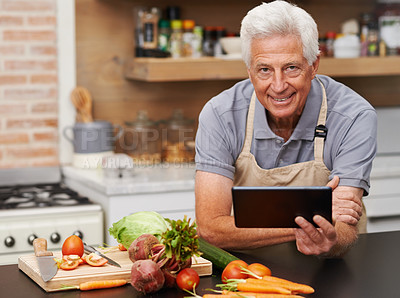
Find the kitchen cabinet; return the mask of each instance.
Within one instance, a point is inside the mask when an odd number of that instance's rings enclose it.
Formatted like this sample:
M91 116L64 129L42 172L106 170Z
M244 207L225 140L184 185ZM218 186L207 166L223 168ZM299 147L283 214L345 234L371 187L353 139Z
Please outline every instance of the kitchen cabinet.
M125 75L129 79L151 82L164 82L179 81L202 80L220 80L243 79L248 78L245 63L241 60L225 60L220 58L204 57L199 59L183 58L176 59L172 58L133 58L128 64ZM387 76L400 75L400 56L389 56L387 57L365 57L345 59L326 58L322 58L320 64L318 73L334 77L353 77L376 76Z

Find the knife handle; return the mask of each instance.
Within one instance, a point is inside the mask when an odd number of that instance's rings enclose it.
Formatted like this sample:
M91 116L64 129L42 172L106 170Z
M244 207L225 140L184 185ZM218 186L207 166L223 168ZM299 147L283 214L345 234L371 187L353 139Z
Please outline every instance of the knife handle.
M34 238L33 244L35 255L36 256L38 257L43 256L52 256L53 254L52 252L48 251L47 250L47 240L44 238L36 238L35 240Z

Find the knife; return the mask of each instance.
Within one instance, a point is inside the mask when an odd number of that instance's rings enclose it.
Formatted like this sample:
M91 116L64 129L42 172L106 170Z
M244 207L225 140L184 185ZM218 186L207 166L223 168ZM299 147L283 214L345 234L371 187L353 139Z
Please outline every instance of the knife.
M94 253L108 260L108 263L111 265L121 268L121 267L117 262L106 256L102 253L93 247L84 243L84 249L86 253Z
M56 275L58 268L56 261L54 259L53 253L49 251L47 251L47 240L43 238L38 238L34 239L33 244L35 254L38 264L39 269L42 279L46 282L50 280Z

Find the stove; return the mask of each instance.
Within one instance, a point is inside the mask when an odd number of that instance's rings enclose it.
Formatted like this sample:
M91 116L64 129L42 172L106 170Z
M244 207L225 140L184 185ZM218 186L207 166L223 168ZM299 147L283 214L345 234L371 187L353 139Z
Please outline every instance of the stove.
M103 212L100 205L94 203L87 197L81 195L64 184L60 168L46 168L0 169L0 265L17 263L19 256L33 253L33 240L38 237L46 238L49 250L60 250L65 239L72 234L77 235L90 245L103 245L104 234Z

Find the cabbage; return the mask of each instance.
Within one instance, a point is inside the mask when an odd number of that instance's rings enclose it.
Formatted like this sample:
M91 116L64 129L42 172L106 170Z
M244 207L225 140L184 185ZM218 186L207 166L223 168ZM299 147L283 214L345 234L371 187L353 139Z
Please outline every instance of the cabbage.
M134 240L141 235L147 233L155 235L160 241L160 235L166 231L168 227L167 223L163 217L159 213L151 211L142 211L140 212L134 213L124 217L120 220L112 225L109 229L110 236L112 236L127 249L129 249L129 247Z

